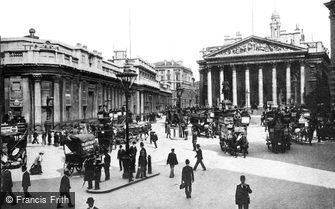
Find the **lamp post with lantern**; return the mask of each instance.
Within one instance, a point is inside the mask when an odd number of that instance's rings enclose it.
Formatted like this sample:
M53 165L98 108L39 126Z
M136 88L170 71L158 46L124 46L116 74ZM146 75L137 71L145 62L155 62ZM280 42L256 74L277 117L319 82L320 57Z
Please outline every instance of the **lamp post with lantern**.
M126 131L125 135L126 141L126 154L124 157L123 161L124 169L123 178L129 178L129 181L133 180L132 179L132 174L130 169L130 165L131 161L130 162L129 142L129 99L131 96L131 88L137 76L135 72L130 69L130 64L129 66L128 61L127 58L124 67L124 72L122 73L117 74L116 77L120 79L124 92L124 93L126 100Z

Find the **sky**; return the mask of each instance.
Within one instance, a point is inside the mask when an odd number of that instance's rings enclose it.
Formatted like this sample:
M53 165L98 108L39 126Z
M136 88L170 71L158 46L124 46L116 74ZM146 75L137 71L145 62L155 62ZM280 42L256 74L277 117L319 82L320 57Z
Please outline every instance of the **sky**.
M330 30L329 11L323 4L331 0L121 0L4 0L0 0L0 36L5 37L21 37L28 34L29 28L35 28L37 34L41 39L56 40L75 47L76 43L87 45L89 50L99 50L105 59L112 58L114 50L127 50L129 55L129 34L131 34L131 58L140 57L151 63L166 60L183 60L184 65L191 68L195 78L199 80L198 66L196 61L200 59L200 50L205 47L212 46L219 46L223 44L225 35L235 36L238 30L244 38L252 35L252 3L253 1L254 27L254 35L262 37L270 36L270 18L275 9L281 16L281 28L292 32L297 24L303 29L307 41L322 41L326 48L330 49Z

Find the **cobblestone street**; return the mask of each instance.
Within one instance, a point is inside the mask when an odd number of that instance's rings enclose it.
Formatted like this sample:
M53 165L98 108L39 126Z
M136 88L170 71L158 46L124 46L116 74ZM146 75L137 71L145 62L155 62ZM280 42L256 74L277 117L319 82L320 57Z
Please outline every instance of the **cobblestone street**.
M265 136L263 128L255 124L250 126L248 132L250 146L249 155L245 159L241 157L235 158L221 151L218 139L197 138L202 148L207 171L195 170L195 180L191 199L186 199L183 191L178 189L181 179L181 171L186 158L191 159L191 166L195 163L195 154L192 150L191 137L187 140L169 140L164 137L164 119L160 119L153 127L159 137L157 150L148 140L143 140L147 151L152 157L154 174L160 171L160 175L110 193L102 194L86 194L86 185L82 186L83 180L78 174L71 177L71 191L76 192L76 208L86 208L86 199L90 196L95 197L98 208L228 208L234 208L235 189L239 181L239 176L244 174L253 191L251 195L251 208L265 209L286 208L335 208L335 152L334 154L335 144L330 142L317 143L313 142L313 146L293 144L291 150L283 154L274 154L268 151L265 145ZM29 191L58 191L62 168L63 168L64 156L62 148L50 146L42 147L29 145L28 150L28 167L32 163L34 156L41 150L45 151L42 175L32 176L32 186ZM166 159L171 148L175 148L179 163L175 169L175 179L169 179L169 168L166 164ZM127 183L121 177L116 158L117 149L111 152L112 162L111 173L112 177L110 181L117 181ZM21 191L20 182L21 174L20 170L13 170L14 191Z

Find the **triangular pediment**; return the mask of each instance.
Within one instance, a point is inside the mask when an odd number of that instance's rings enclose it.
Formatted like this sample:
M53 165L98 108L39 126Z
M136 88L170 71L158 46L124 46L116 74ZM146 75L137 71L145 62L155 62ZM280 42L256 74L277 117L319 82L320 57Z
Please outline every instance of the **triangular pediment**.
M272 40L270 39L262 38L255 36L251 36L249 37L241 40L225 47L223 47L218 50L213 52L206 55L206 57L211 58L231 56L250 55L264 54L273 53L284 53L289 52L300 51L305 50L305 48Z

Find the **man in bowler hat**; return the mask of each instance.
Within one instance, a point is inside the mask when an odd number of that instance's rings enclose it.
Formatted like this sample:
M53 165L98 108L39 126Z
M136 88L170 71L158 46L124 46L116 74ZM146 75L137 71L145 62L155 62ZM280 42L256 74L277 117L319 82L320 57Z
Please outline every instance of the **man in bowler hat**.
M167 159L167 164L171 165L170 166L170 176L168 177L173 178L174 178L174 166L178 164L177 157L175 153L174 152L174 148L172 148L171 150L171 154L170 152Z
M23 175L22 176L22 186L24 193L25 198L30 198L31 196L29 192L28 191L29 186L31 186L30 175L25 165L23 165L22 168Z
M189 159L187 159L185 160L186 166L183 168L182 173L182 177L181 182L185 184L185 190L186 198L191 198L192 186L193 181L194 183L194 174L193 170L191 166L189 166L190 162Z
M59 199L66 197L68 202L68 206L69 208L74 207L74 206L71 201L70 192L70 187L71 189L69 177L68 176L70 175L68 170L64 170L64 174L61 180L60 187L60 194ZM57 208L63 208L60 201L58 201L57 206Z
M88 208L86 209L98 209L98 208L94 206L94 201L93 197L89 197L89 199L88 197L86 203L88 204Z
M252 191L249 185L245 183L246 178L245 178L244 174L243 176L242 174L240 178L241 184L237 185L236 190L235 198L235 202L238 206L238 209L247 209L249 208L250 200L249 194L253 192Z
M204 171L206 170L206 168L202 160L203 160L202 149L201 151L200 146L198 143L196 146L196 156L195 156L197 159L196 163L194 167L194 171L196 171L197 167L199 164L200 163Z

